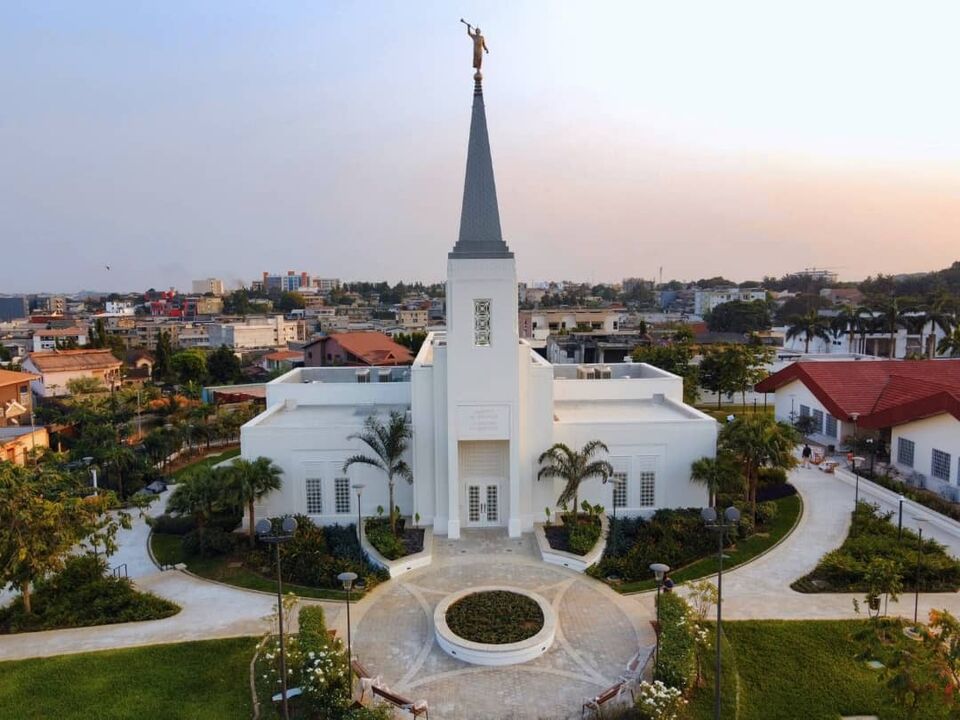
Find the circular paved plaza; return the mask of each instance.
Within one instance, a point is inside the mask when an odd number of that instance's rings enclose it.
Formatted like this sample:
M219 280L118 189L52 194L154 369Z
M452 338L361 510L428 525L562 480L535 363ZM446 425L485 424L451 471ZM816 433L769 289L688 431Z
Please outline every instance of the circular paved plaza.
M654 640L647 611L635 601L620 596L602 584L580 574L541 562L531 534L511 540L501 531L466 531L458 542L435 537L433 565L389 581L356 607L353 642L354 654L391 689L413 700L427 699L431 718L442 720L485 718L529 719L579 717L582 701L614 683L636 651L648 652ZM468 664L446 655L434 640L433 615L436 605L449 594L466 588L503 584L534 591L548 599L557 615L558 625L554 645L539 659L506 667L487 667Z

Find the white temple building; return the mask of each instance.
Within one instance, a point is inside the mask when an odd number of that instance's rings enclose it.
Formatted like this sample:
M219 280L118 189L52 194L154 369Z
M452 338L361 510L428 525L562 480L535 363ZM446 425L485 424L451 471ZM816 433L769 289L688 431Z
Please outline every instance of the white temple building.
M718 425L712 418L683 403L681 378L644 364L550 365L518 333L518 290L515 257L502 238L479 72L475 84L459 238L448 256L446 331L430 333L411 367L357 368L297 368L266 385L267 409L242 428L242 458L270 457L283 471L283 486L255 508L259 516L303 513L319 524L356 522L358 512L367 517L388 506L386 477L374 468L354 464L345 474L341 467L348 456L367 449L358 441L348 440L369 415L404 410L413 426L409 459L415 479L412 485L398 480L396 500L402 512L454 540L466 527L505 527L512 537L531 530L555 504L563 483L537 480L539 454L558 441L577 449L594 438L605 442L619 482L603 484L597 479L584 484L580 497L624 515L652 513L657 508L706 506L707 488L690 481L690 466L697 458L714 455ZM363 484L359 507L354 484Z

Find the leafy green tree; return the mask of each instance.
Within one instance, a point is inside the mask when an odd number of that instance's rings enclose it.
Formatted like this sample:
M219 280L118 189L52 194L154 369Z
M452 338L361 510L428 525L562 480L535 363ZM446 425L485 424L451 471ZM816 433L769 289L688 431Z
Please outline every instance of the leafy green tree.
M126 512L118 509L120 504L115 494L108 491L102 491L95 495L84 497L81 506L84 513L82 532L85 544L89 545L95 557L99 557L101 551L108 557L114 554L118 549L116 537L121 528L128 529L132 527L130 515Z
M735 300L718 305L705 317L710 331L723 332L732 332L744 334L769 329L771 325L769 310L767 304L762 300L746 301Z
M347 459L343 466L344 473L354 464L362 464L378 468L386 475L389 495L389 505L391 509L395 507L394 496L396 478L404 480L411 485L413 481L413 474L404 457L409 445L411 431L405 414L399 411L392 411L385 425L376 415L370 415L366 420L362 431L348 436L349 440L359 440L371 450L372 454L356 454ZM396 522L395 513L391 512L390 522L391 530L396 535Z
M177 375L179 382L184 384L191 383L202 384L205 380L208 373L206 356L201 350L195 349L179 351L171 358L171 368Z
M225 314L246 316L251 313L253 309L250 300L250 294L248 290L244 288L240 288L225 296L223 308Z
M207 370L212 381L223 384L231 384L237 381L240 376L241 364L235 353L224 345L222 345L207 356Z
M829 323L827 318L820 316L817 311L811 311L801 316L794 316L788 320L788 324L785 336L787 340L802 336L804 340L804 352L809 353L810 340L817 338L830 342Z
M201 466L194 469L177 483L167 503L167 510L182 515L188 515L193 518L198 529L203 532L213 514L229 506L229 482L224 470L207 466Z
M255 503L268 494L280 489L282 484L281 480L282 470L267 457L259 457L253 461L238 458L225 468L229 488L228 492L236 505L246 506L248 513L248 529L250 547L255 545Z
M284 313L288 313L295 309L303 309L305 306L305 300L302 294L295 292L283 292L275 304L276 309Z
M165 378L170 375L172 369L171 364L173 353L169 331L161 331L158 336L156 348L154 355L155 359L153 370L153 374L154 378Z
M60 494L51 498L41 491L30 472L11 463L0 463L0 576L21 592L25 613L32 613L31 594L35 581L61 569L67 556L82 536L83 520L79 499Z
M409 334L401 333L394 338L397 343L408 348L414 356L418 353L428 334L421 331L415 331Z
M558 506L570 503L576 515L578 506L579 485L590 478L599 477L605 484L614 472L612 465L606 460L596 460L592 458L599 452L609 453L607 446L599 440L588 441L578 452L563 443L556 443L539 456L538 462L541 466L536 479L562 479L565 485L557 501Z
M937 346L937 354L948 355L951 357L956 357L960 356L960 326L958 326L948 335L941 339Z
M756 524L757 491L759 480L759 470L764 467L778 468L789 470L797 464L793 452L794 447L801 439L794 428L785 423L776 421L772 416L757 413L741 415L723 426L718 438L718 448L731 454L739 464L748 486L748 500L752 505L752 517Z
M136 467L139 461L137 454L130 446L120 442L113 442L101 451L100 456L111 477L116 480L118 496L124 499L124 479L127 472Z
M693 358L693 346L688 342L682 341L664 345L637 346L631 353L631 357L634 362L645 363L679 376L683 378L684 401L691 404L697 401L699 386L699 368L691 362Z

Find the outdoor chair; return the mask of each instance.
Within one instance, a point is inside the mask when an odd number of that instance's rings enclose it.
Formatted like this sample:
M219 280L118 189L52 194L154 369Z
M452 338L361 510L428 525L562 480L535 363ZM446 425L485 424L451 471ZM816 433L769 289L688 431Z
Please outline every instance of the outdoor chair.
M424 715L428 720L429 716L428 704L426 700L414 701L408 699L396 693L389 690L386 686L380 685L372 685L372 693L375 697L379 697L388 703L400 709L410 713L411 716L415 718Z
M597 718L602 718L602 709L605 704L622 696L627 688L627 683L622 679L606 689L596 696L584 699L581 712L581 718L583 718L588 710L592 710Z
M354 658L351 661L351 668L353 672L358 678L360 682L361 694L359 699L362 703L365 694L368 690L372 691L373 687L383 684L380 676L373 676L358 659Z

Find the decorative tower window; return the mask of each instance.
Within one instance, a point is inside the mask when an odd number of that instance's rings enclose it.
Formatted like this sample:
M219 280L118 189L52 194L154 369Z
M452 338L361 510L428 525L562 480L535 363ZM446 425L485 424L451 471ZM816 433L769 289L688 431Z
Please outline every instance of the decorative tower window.
M491 299L474 299L474 346L489 346L491 343Z

